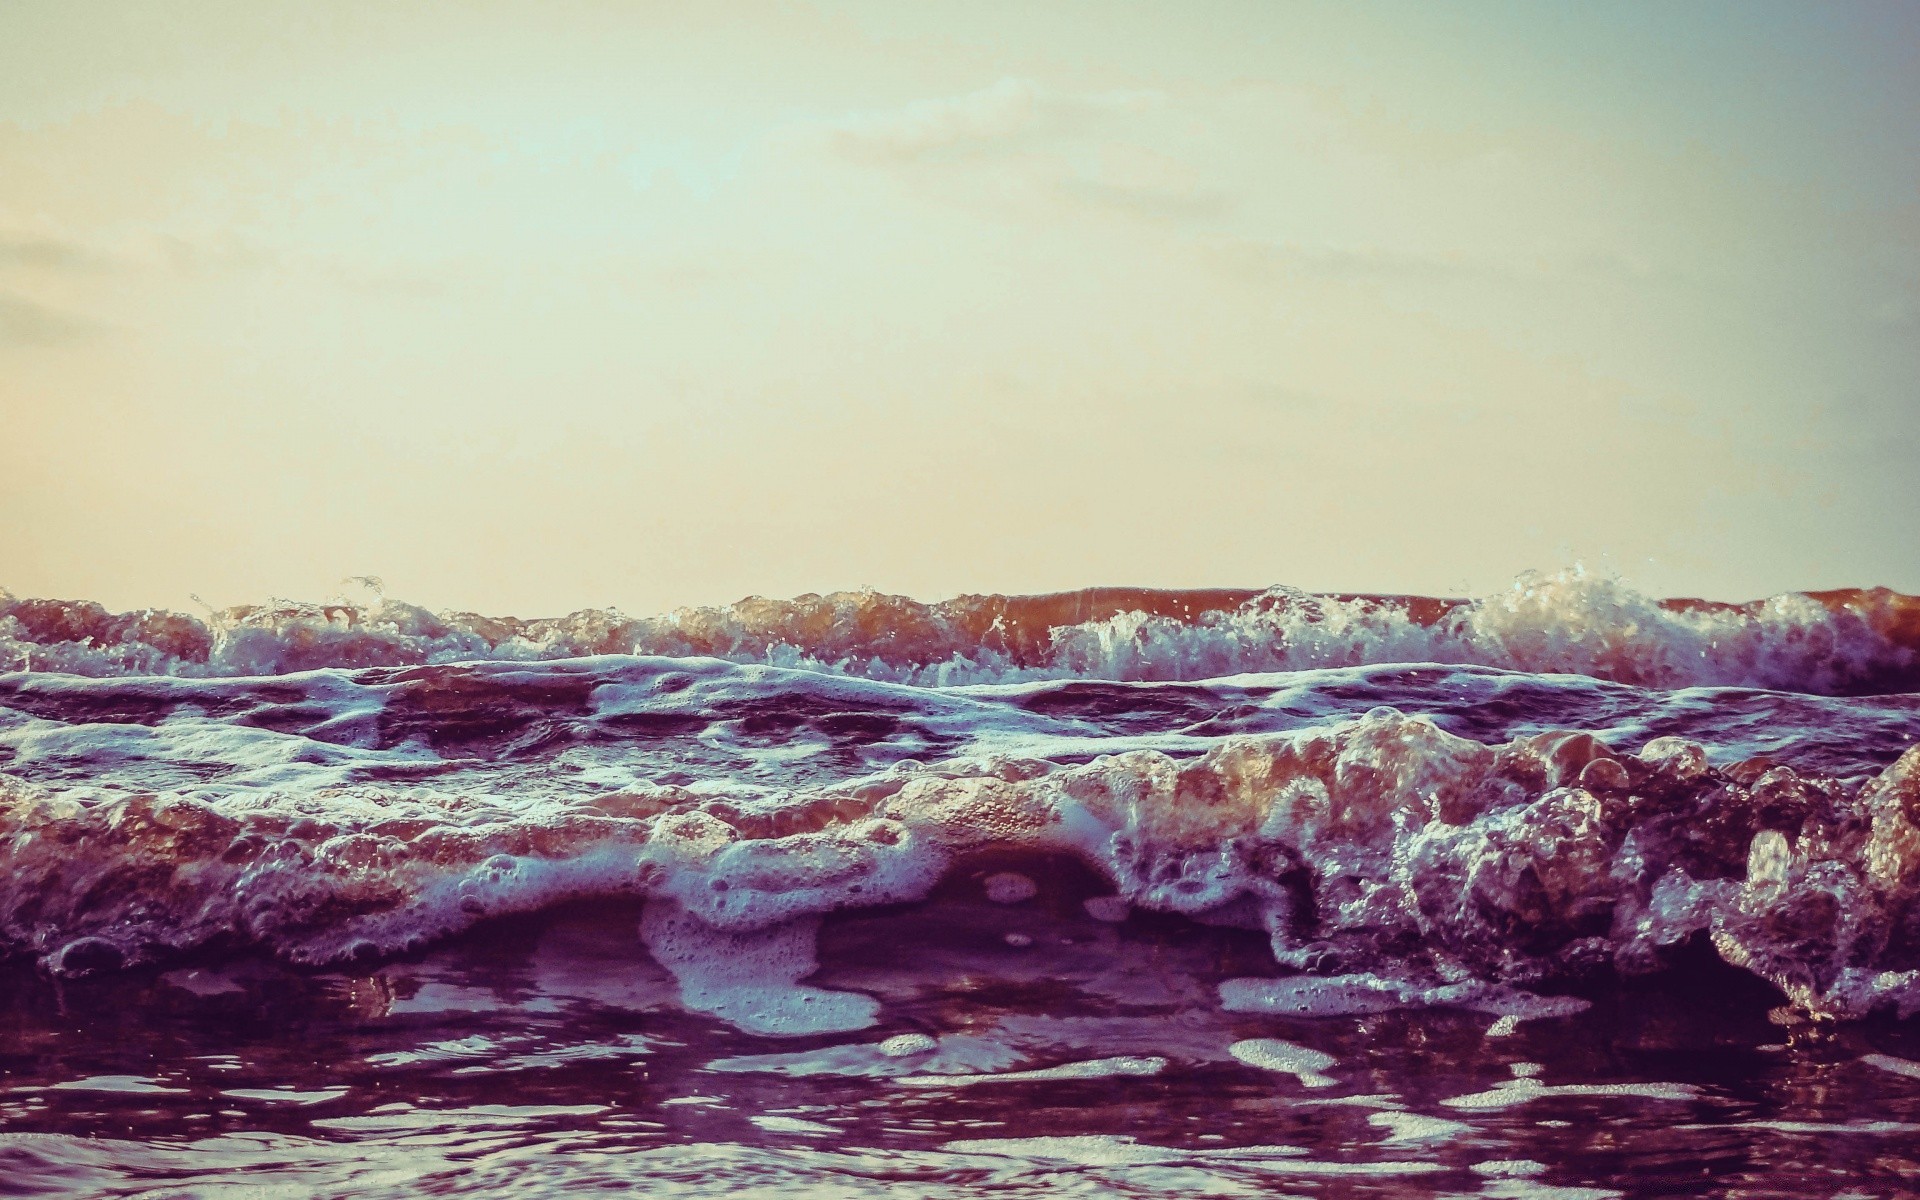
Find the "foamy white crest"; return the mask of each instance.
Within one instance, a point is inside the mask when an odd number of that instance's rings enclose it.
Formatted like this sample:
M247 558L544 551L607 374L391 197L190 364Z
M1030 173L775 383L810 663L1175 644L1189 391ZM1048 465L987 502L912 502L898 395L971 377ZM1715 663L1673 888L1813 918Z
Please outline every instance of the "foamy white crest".
M1826 692L1890 666L1911 666L1914 655L1893 645L1857 613L1836 614L1808 595L1778 595L1752 610L1727 607L1686 610L1666 606L1614 580L1598 578L1577 570L1521 577L1510 589L1458 607L1437 623L1421 626L1404 607L1364 599L1342 600L1276 588L1232 613L1209 614L1192 623L1134 613L1056 631L1051 672L1114 679L1200 679L1237 673L1402 662L1469 664L1533 672L1576 673L1653 686L1737 685Z
M218 612L205 622L170 613L110 614L97 606L0 598L0 667L85 674L265 675L317 668L358 668L487 659L542 660L597 654L704 656L928 686L1023 682L1043 679L1194 680L1244 673L1402 662L1430 662L1585 675L1650 686L1734 685L1825 693L1910 687L1920 660L1909 640L1920 605L1889 592L1851 593L1841 601L1789 593L1749 606L1660 603L1617 581L1571 570L1523 577L1507 590L1469 602L1326 597L1276 587L1232 609L1157 615L1143 608L1057 624L1041 598L974 597L933 605L867 592L779 601L751 599L726 608L685 609L643 620L596 608L538 622L433 612L376 594L369 603L277 603Z

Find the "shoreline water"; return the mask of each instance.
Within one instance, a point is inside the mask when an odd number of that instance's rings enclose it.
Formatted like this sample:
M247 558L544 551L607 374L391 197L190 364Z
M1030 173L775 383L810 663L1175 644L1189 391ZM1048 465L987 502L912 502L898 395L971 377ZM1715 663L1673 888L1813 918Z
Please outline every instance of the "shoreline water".
M1901 1186L1920 1119L1920 1031L1911 1022L1811 1023L1783 1017L1777 998L1698 953L1683 982L1590 991L1591 1009L1500 1028L1487 1014L1444 1008L1398 1009L1354 1017L1281 1019L1224 1013L1206 1001L1222 979L1257 964L1263 947L1243 933L1138 919L1120 928L1075 914L1059 893L1008 906L985 901L975 880L921 907L835 917L823 935L823 987L864 987L887 997L886 1023L855 1036L756 1037L675 1008L670 978L634 951L637 909L594 905L499 922L423 953L361 971L297 972L264 960L230 960L61 983L13 974L8 993L4 1152L21 1195L238 1195L263 1180L308 1195L555 1194L601 1183L659 1191L764 1187L824 1195L969 1195L988 1182L1008 1194L1153 1194L1174 1187L1224 1194L1499 1195L1515 1180L1597 1196L1717 1187L1768 1195L1831 1195L1847 1186ZM1229 1052L1251 1039L1309 1050L1319 1075L1248 1064ZM1035 969L1034 943L1085 938L1085 951L1067 971ZM1125 1061L1160 1064L1021 1082L1019 1071Z

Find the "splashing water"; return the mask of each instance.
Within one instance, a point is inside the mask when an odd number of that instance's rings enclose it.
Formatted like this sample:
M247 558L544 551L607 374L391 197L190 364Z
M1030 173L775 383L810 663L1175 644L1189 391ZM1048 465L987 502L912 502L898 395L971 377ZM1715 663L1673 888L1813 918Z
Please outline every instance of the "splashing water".
M398 1194L431 1175L442 1190L674 1187L694 1158L733 1183L874 1194L1258 1192L1268 1187L1435 1194L1616 1193L1673 1181L1735 1142L1756 1180L1813 1137L1845 1186L1876 1187L1920 1113L1904 1085L1920 1052L1920 608L1888 591L1793 594L1742 606L1651 600L1609 581L1565 571L1478 600L1112 589L925 603L861 592L634 618L595 609L544 622L425 612L367 588L361 602L268 605L196 617L0 597L0 846L0 941L13 956L3 1152L39 1192L139 1194L255 1167L308 1194ZM1637 1168L1602 1168L1557 1130L1574 1118L1667 1147ZM1688 1073L1643 1047L1688 1046Z

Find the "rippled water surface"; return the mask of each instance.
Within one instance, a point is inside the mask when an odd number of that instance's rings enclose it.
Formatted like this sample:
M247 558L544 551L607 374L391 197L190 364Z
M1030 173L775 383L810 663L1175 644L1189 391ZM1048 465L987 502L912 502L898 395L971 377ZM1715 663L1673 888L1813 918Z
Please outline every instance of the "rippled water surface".
M1920 1171L1920 1030L1895 1021L1828 1026L1788 1018L1762 989L1708 970L1657 987L1606 991L1587 1012L1496 1029L1497 1017L1454 1009L1404 1009L1327 1019L1225 1014L1214 1001L1221 978L1260 968L1261 940L1139 919L1117 926L1074 915L1063 891L1010 907L986 903L956 879L941 899L921 911L840 917L824 930L822 983L882 997L886 1018L855 1036L753 1037L679 1009L671 977L634 950L634 910L610 906L501 925L418 958L362 972L295 973L255 959L60 984L16 973L5 1018L5 1186L18 1195L264 1195L556 1194L597 1186L696 1196L731 1188L809 1195L1090 1195L1697 1195L1711 1187L1749 1196L1899 1195ZM1078 1064L1085 1078L1021 1079L1016 1073ZM1258 1050L1275 1039L1312 1052L1307 1063Z

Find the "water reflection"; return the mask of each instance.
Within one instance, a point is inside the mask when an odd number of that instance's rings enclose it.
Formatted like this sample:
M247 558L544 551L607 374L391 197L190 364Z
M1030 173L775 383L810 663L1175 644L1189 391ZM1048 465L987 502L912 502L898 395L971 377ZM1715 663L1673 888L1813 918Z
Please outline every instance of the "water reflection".
M1242 933L1136 919L1124 924L947 901L916 910L845 916L824 930L821 987L860 991L882 1002L883 1025L853 1034L780 1039L743 1034L679 1007L673 981L637 948L637 911L616 906L491 927L427 956L356 973L305 974L254 960L55 985L24 971L5 979L0 1169L11 1194L59 1196L559 1195L597 1186L671 1197L740 1189L822 1196L1436 1195L1586 1197L1718 1189L1745 1196L1898 1195L1920 1171L1920 1029L1913 1023L1785 1024L1766 989L1725 973L1594 995L1590 1011L1519 1022L1507 1036L1488 1037L1499 1018L1463 1008L1419 1008L1315 1019L1222 1011L1218 984L1244 975L1261 950ZM1042 971L998 935L1010 922L1064 947Z

